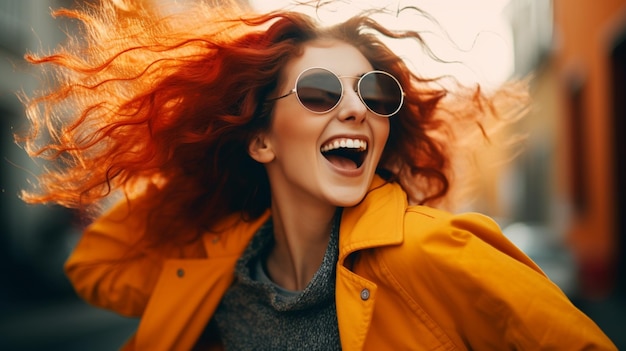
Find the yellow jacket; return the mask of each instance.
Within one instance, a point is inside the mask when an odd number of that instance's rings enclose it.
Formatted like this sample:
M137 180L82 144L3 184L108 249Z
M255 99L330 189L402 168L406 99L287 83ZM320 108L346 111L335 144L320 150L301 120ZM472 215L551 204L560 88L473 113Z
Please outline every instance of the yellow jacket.
M397 184L386 184L378 177L363 202L355 207L344 209L340 229L339 256L336 279L336 304L341 342L344 350L616 350L615 346L591 320L574 307L558 287L552 283L532 261L505 238L492 220L477 214L454 215L423 206L408 206L405 193ZM256 231L269 217L269 212L253 222L242 222L233 217L224 222L225 231L220 235L206 233L201 240L182 248L142 249L142 255L126 257L125 252L143 232L144 216L129 215L124 202L89 227L66 264L66 272L79 295L92 304L130 316L142 316L137 332L125 347L129 350L191 350L233 279L234 264Z

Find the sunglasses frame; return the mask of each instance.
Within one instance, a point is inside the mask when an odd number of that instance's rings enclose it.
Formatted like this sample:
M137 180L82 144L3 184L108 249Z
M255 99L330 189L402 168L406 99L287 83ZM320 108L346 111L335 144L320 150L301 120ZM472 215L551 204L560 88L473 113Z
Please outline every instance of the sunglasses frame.
M281 99L294 94L296 95L299 104L308 111L317 114L324 114L332 111L339 105L344 96L345 89L342 78L349 78L358 79L356 86L357 87L356 91L361 101L368 110L378 116L388 118L394 115L402 108L404 101L405 93L399 81L394 76L387 72L378 70L374 70L367 72L360 76L340 76L328 69L323 67L309 67L301 72L296 79L295 86L287 93L275 98L269 99L269 101L273 101ZM340 97L332 107L325 111L316 111L312 110L306 106L304 104L301 100L297 90L298 83L303 75L312 70L323 70L335 76L339 82L341 87L341 93ZM400 90L400 101L396 110L389 114L381 114L371 109L367 104L361 94L361 81L367 76L371 74L375 74L378 73L388 76L394 80Z

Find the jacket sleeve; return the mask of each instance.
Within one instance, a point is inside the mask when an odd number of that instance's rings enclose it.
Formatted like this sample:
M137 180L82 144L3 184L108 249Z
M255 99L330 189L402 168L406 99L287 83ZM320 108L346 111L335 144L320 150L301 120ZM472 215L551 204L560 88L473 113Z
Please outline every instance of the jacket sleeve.
M595 323L574 306L560 289L546 277L539 267L504 236L495 222L488 217L477 214L464 214L442 218L429 217L425 226L429 233L425 235L413 235L418 242L413 247L420 251L415 257L419 257L418 267L436 267L436 269L420 269L414 273L422 277L416 281L427 281L429 294L433 296L424 307L437 315L452 315L449 324L473 350L544 350L616 350L615 346ZM423 287L414 287L423 293Z
M86 229L74 250L65 264L65 271L78 295L89 303L99 307L109 309L126 316L138 316L142 314L158 278L159 273L163 264L163 259L152 250L142 249L140 238L144 235L146 217L139 213L129 212L129 205L128 201L123 201L98 219Z

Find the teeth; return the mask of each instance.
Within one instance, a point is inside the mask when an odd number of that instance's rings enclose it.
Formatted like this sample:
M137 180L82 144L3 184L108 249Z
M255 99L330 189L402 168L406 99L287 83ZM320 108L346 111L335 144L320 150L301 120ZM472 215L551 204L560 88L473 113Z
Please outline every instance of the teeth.
M336 139L329 143L322 146L321 151L323 152L327 152L335 149L344 148L357 149L363 151L367 150L367 142L363 140L357 139L342 138L340 139Z

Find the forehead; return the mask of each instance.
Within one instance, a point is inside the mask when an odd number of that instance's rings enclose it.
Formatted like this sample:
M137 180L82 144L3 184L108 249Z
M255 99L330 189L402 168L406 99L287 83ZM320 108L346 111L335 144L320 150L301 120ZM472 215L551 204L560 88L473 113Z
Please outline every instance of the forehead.
M335 40L327 41L315 41L308 43L304 46L302 55L294 58L285 67L282 75L287 84L295 83L296 78L303 70L313 67L322 67L328 69L341 76L357 76L372 70L372 66L364 55L354 46L344 42Z

